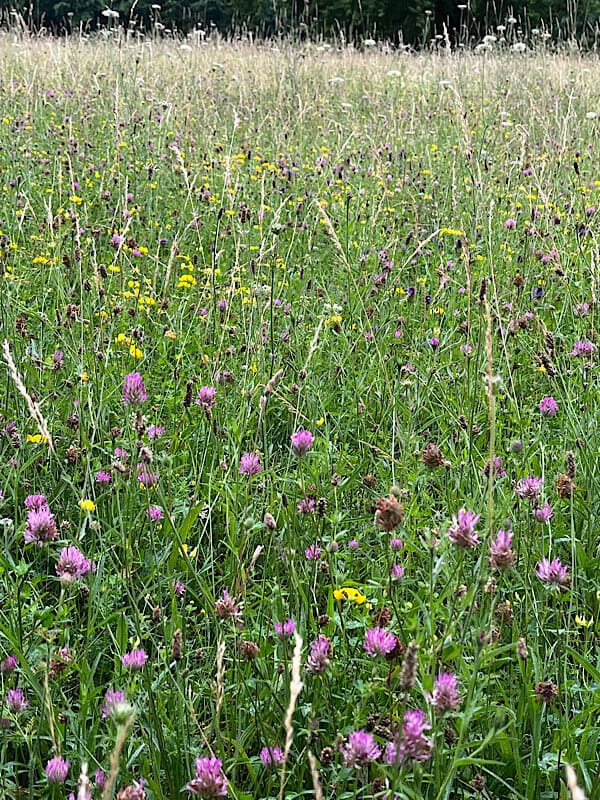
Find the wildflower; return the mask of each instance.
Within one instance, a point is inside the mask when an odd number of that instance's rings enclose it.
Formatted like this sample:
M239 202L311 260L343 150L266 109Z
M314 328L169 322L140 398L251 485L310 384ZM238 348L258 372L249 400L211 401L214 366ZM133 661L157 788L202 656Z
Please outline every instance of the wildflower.
M56 571L60 578L62 583L68 584L80 579L89 573L91 569L91 563L84 556L76 546L69 546L61 549L59 560L56 566Z
M432 695L428 698L430 703L438 713L457 709L461 703L461 698L457 690L458 681L456 676L450 673L440 673L435 679L433 691Z
M383 531L392 531L401 524L404 518L404 507L392 494L387 498L379 498L376 503L375 524Z
M582 340L578 339L574 344L573 348L569 354L576 357L583 357L590 356L595 349L595 345L591 341L587 340Z
M377 627L366 630L363 647L372 658L380 655L386 655L392 652L397 647L397 639L395 635L381 627Z
M313 434L309 430L301 429L294 433L291 437L292 448L294 453L298 458L302 457L312 448L314 440Z
M341 587L343 588L334 590L333 594L335 599L339 601L346 600L356 603L358 605L364 604L368 598L358 590L352 587Z
M70 762L64 759L60 756L56 756L48 761L45 768L47 778L49 783L62 783L66 780L70 766Z
M537 522L544 523L548 522L552 518L553 514L553 509L549 503L545 502L539 507L533 509L532 515Z
M481 516L470 510L460 509L457 515L453 515L451 527L447 531L448 538L455 544L464 548L470 548L479 544L479 540L475 531L475 528Z
M542 399L539 404L539 411L546 416L552 416L556 414L558 410L558 405L552 396L547 396Z
M564 588L570 586L570 577L568 573L568 569L557 557L551 561L544 557L538 565L536 573L537 577L549 587L553 587Z
M340 747L344 760L345 767L361 767L378 758L381 754L381 749L376 743L373 735L362 730L357 730L349 734L347 743Z
M13 672L16 669L18 661L17 662L17 657L13 655L9 655L4 658L0 663L0 673L4 674Z
M137 670L142 669L145 664L146 664L148 657L146 653L143 649L135 649L122 656L121 660L122 664L126 669Z
M106 471L100 471L96 473L95 478L96 482L105 485L109 484L111 482L112 478L110 473Z
M490 473L490 469L494 468L493 469L493 476L496 478L502 478L506 476L506 471L503 467L502 459L500 456L494 455L492 460L488 458L482 470L482 473L484 476L489 478Z
M357 551L360 547L360 543L357 539L353 539L348 542L348 548L353 551Z
M241 608L236 601L234 597L232 597L227 589L224 589L221 597L215 603L215 612L218 618L223 619L232 619L236 620L240 618L241 614Z
M165 433L165 427L161 425L150 425L148 428L146 433L149 439L152 440L158 439L163 437Z
M400 581L404 576L405 572L405 568L400 565L392 565L390 572L390 576L392 580L396 581Z
M183 597L185 594L185 585L180 581L174 579L172 586L174 594L178 597Z
M117 793L116 800L146 800L147 796L145 789L144 790L145 781L143 780L132 782L134 783L123 788Z
M96 507L94 502L90 499L81 499L79 502L79 507L84 511L89 513L93 513Z
M330 659L332 647L331 642L325 635L320 634L318 638L311 643L310 652L307 659L307 667L310 672L319 673L324 672L330 665Z
M395 552L396 552L402 549L404 545L402 540L398 538L392 538L390 541L390 549Z
M515 488L516 494L520 497L534 502L539 496L543 483L543 479L535 476L528 476L518 482Z
M194 404L201 406L205 411L209 411L216 406L216 389L211 386L202 386L199 391Z
M425 736L424 732L432 727L426 720L424 712L419 709L410 709L404 713L402 728L398 742L389 742L386 748L386 763L391 764L401 764L405 759L415 761L423 761L430 758L433 745L433 741Z
M516 222L513 218L508 218L504 223L504 228L507 229L511 230L516 228Z
M24 503L25 507L28 511L34 511L38 512L49 507L46 496L42 494L35 494L33 495L28 495L25 499Z
M556 489L560 498L565 499L570 497L575 489L576 485L572 478L567 474L562 474L558 476L556 483Z
M284 753L281 748L277 747L270 748L268 747L263 747L260 752L260 759L263 765L269 767L279 766L284 762Z
M112 716L116 707L126 703L126 692L119 690L108 689L105 696L104 703L101 712L102 720Z
M40 547L46 542L55 540L57 537L57 530L54 518L48 507L43 507L39 511L33 510L29 512L24 537L25 543L35 543Z
M309 514L314 513L315 509L315 499L307 494L296 506L298 513L305 514Z
M95 773L95 785L98 790L101 791L103 790L106 784L106 778L105 774L103 770L99 768Z
M429 443L422 452L421 457L422 462L430 469L434 469L444 464L444 458L441 450L435 443Z
M240 651L245 660L250 661L256 659L260 651L258 646L254 642L248 641L243 641L240 646Z
M431 337L429 340L429 344L432 349L435 350L439 348L440 344L440 339L436 337Z
M164 518L164 512L160 506L150 506L146 512L147 517L153 522L157 522Z
M305 556L307 560L311 560L315 561L319 559L322 555L322 551L318 544L311 544L305 551Z
M6 697L6 705L12 713L18 713L26 710L30 703L26 699L23 690L20 688L14 688L8 690Z
M552 705L558 696L558 688L552 681L542 681L535 686L534 691L537 696L538 702L542 701L548 705Z
M261 473L264 470L260 463L260 458L257 452L247 452L242 455L240 460L239 473L251 476Z
M159 480L159 475L151 471L145 463L138 463L137 467L139 484L146 489L151 488L157 484Z
M293 619L289 619L284 622L278 622L274 624L274 629L276 634L281 638L290 638L296 630L296 625Z
M142 374L136 372L125 375L122 393L122 401L124 405L139 405L146 401L148 397L144 384Z
M270 512L266 512L263 521L266 528L270 530L275 530L277 527L277 523L275 518Z
M489 562L492 567L499 570L503 570L511 566L514 562L515 556L512 550L512 544L513 534L510 530L499 529L495 540L490 543L490 555Z
M196 765L195 778L187 784L186 789L192 794L200 796L204 798L221 797L227 795L227 780L222 770L222 761L215 757L197 758Z

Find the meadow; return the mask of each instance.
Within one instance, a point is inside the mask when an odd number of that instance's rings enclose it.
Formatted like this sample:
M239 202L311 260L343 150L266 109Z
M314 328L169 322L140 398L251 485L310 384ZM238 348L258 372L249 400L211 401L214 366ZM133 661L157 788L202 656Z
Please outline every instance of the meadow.
M190 797L430 800L600 798L600 663L598 338L600 175L600 67L595 56L538 50L415 54L279 44L27 39L4 34L0 46L0 764L0 798L167 800Z

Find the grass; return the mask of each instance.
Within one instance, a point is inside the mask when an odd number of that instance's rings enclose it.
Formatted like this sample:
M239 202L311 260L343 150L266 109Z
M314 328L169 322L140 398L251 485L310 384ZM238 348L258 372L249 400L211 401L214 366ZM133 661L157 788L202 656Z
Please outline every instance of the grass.
M214 43L182 47L175 43L21 40L5 36L0 45L2 111L0 153L0 337L10 347L0 372L0 517L0 643L1 681L0 796L55 799L76 791L81 764L87 763L95 796L157 800L181 798L198 756L220 758L231 798L274 797L525 798L567 798L564 764L572 764L588 797L598 797L599 701L597 395L598 226L600 183L595 150L600 112L598 61L575 53L423 55ZM424 711L421 758L384 758L387 742L408 746L403 717L410 708ZM55 523L41 547L28 541L35 526L24 501L43 493ZM514 562L501 570L490 563L490 546L500 528L513 531ZM350 733L367 729L381 755L352 767ZM391 654L371 657L364 647L366 631L381 626L397 638ZM390 493L404 505L403 521L392 533L373 521ZM462 508L479 513L478 542L458 536L452 520ZM444 710L433 685L440 672L457 676L459 697ZM126 374L142 374L148 400L127 405L121 399ZM560 559L569 577L554 587L536 575L542 558ZM304 457L296 457L289 438L300 429L311 430L315 441ZM59 755L71 763L66 782L47 780L46 764ZM322 635L332 646L323 671L315 671L313 644ZM65 547L74 545L90 563L81 571L60 561ZM518 497L519 480L543 478L537 500ZM258 756L263 748L281 748L286 765L266 767ZM244 453L257 453L262 471L250 476L238 470ZM148 657L141 669L127 669L121 657L141 648ZM126 692L126 701L102 711L108 689ZM276 636L274 625L293 619L297 638ZM216 387L215 402L196 403L201 387ZM546 502L553 508L550 521L533 519ZM551 396L557 413L542 414L538 404ZM576 341L591 342L588 355L573 355Z

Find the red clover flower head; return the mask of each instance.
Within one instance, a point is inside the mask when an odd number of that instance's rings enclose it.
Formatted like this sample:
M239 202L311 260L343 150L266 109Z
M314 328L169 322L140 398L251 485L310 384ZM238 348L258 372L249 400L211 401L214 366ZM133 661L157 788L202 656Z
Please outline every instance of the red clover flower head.
M56 571L63 583L71 583L80 579L91 572L91 563L84 556L76 546L69 546L61 549L59 560L56 566Z
M291 437L292 448L295 455L302 458L313 446L314 438L313 434L309 430L301 429L294 433Z
M33 494L26 497L24 502L25 508L29 511L36 511L38 512L49 507L49 505L46 496L42 494Z
M503 570L511 566L514 562L515 556L512 550L512 545L513 533L509 530L499 529L495 540L491 541L490 546L490 555L489 562L492 567L499 570Z
M393 651L397 645L397 639L395 635L381 627L376 627L367 630L365 634L364 644L363 645L366 652L372 657L383 655L387 655Z
M575 341L573 348L570 352L570 355L578 357L586 357L591 355L595 349L595 345L591 341L583 339L584 340L579 339Z
M290 618L284 622L275 622L274 627L275 633L281 638L290 638L296 630L296 625L293 619Z
M26 710L29 704L22 689L20 688L13 688L8 690L6 697L6 705L12 713L18 713Z
M45 543L57 539L57 529L53 515L46 505L39 510L31 510L28 514L26 527L24 535L24 539L26 543L35 543L40 547Z
M545 502L540 506L533 509L532 514L535 520L540 523L546 523L552 518L553 514L553 509L549 503Z
M48 761L45 768L47 778L49 783L62 783L66 780L70 766L70 762L64 759L60 756L56 756Z
M186 788L191 794L205 798L222 797L227 795L227 780L222 769L222 761L215 757L206 757L196 759L196 769L194 779L187 784Z
M457 515L453 515L452 524L447 532L448 538L455 544L466 549L474 547L479 544L479 540L475 528L480 518L480 514L475 514L472 510L460 509Z
M124 405L139 405L146 401L148 397L144 384L143 378L140 373L135 372L125 375L122 393L122 401Z
M134 670L141 670L146 663L148 658L146 652L142 649L135 649L122 656L121 661L124 668Z
M307 660L307 667L310 672L317 673L324 672L330 665L330 658L332 650L331 642L326 635L321 634L317 639L312 642Z
M442 713L446 711L456 710L461 704L461 697L457 690L458 681L456 676L450 673L440 673L436 678L434 684L433 692L429 697L429 701L438 713Z
M558 409L558 405L552 396L547 396L542 399L539 404L539 410L543 415L548 416L553 416L557 413Z
M108 689L106 693L101 713L103 719L111 717L116 708L120 705L127 703L126 694L123 690L118 690Z
M347 743L340 747L344 760L345 767L361 767L378 758L381 754L381 749L377 744L372 734L362 730L357 730L349 734Z
M216 389L212 386L202 386L199 391L194 404L201 406L205 411L209 411L216 406Z
M536 573L537 577L549 587L552 588L556 587L560 589L567 588L570 584L570 578L567 567L561 563L559 559L555 558L551 561L544 557L539 563Z
M264 766L271 767L280 766L284 760L284 751L279 747L263 747L260 752L260 760Z
M522 479L516 484L515 491L518 496L531 502L537 500L543 485L543 479L535 476L529 476L523 479Z
M260 458L257 452L248 452L241 455L239 473L251 476L261 473L264 470L260 463Z

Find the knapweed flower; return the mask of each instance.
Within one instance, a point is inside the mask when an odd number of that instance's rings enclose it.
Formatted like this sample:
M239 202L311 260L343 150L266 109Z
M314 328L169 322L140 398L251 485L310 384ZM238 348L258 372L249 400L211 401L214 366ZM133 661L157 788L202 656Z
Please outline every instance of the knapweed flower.
M276 622L274 625L274 630L277 635L281 638L290 638L296 630L296 625L293 619L291 618L283 622Z
M532 515L537 522L542 523L546 523L552 518L553 514L553 509L549 503L545 502L540 506L533 509Z
M200 406L207 412L213 409L216 405L216 388L212 386L202 386L199 391L196 399L195 404Z
M586 357L591 355L595 349L595 345L591 341L578 339L576 340L572 349L569 354L576 357Z
M438 713L442 713L446 711L456 710L461 705L461 697L457 690L458 680L456 676L450 673L440 673L436 678L434 684L433 692L428 698L429 702Z
M345 767L361 767L378 758L381 754L381 749L377 744L372 734L362 730L357 730L349 734L347 743L340 747L344 760Z
M56 756L48 761L46 765L45 770L48 782L53 783L62 783L66 781L70 765L70 761L64 759L60 756Z
M24 534L24 539L26 543L35 543L40 547L45 543L57 539L57 530L54 518L48 507L43 507L39 510L32 510L28 513L26 526Z
M489 478L490 472L491 467L493 467L493 477L498 479L502 478L506 476L506 471L503 467L502 457L495 455L494 456L492 461L488 458L482 470L482 473L484 476Z
M104 703L101 712L102 720L111 717L116 707L127 702L125 691L108 689L105 696Z
M280 766L284 760L284 753L282 749L278 747L263 747L260 752L260 760L264 766L271 767Z
M90 561L74 546L69 546L61 549L58 562L56 566L56 571L62 583L71 583L80 579L90 573L91 567Z
M372 657L387 655L393 651L397 645L397 639L395 635L380 626L366 630L363 646L366 652Z
M122 393L122 401L124 405L139 405L143 403L149 398L145 388L142 374L135 372L125 375Z
M321 634L318 638L311 643L310 652L307 659L307 667L310 672L317 673L324 672L330 665L330 658L332 649L331 642L326 635Z
M227 780L222 769L222 761L215 757L197 758L196 765L195 778L187 784L186 789L192 794L205 798L209 798L226 796L227 792Z
M556 414L558 410L558 405L552 396L547 396L542 399L539 404L539 410L543 415L548 416L552 416Z
M536 573L537 577L549 587L556 587L560 589L567 588L570 584L570 578L567 567L561 563L559 559L555 558L551 561L544 557L538 565Z
M122 656L121 661L124 668L134 670L141 670L146 663L148 658L146 652L142 649L135 649Z
M291 437L292 448L295 455L302 458L313 446L314 438L313 434L309 430L301 429L294 433Z
M490 553L489 562L491 567L500 570L506 569L514 563L515 557L512 546L513 533L509 530L499 529L497 533L496 539L490 542Z
M239 473L251 476L261 473L264 470L260 463L260 458L257 452L248 452L241 455Z
M6 697L6 704L9 710L13 713L19 713L27 709L29 704L22 689L20 688L13 688L8 690Z
M319 560L322 554L322 550L318 544L311 544L305 551L305 556L307 560L312 560L314 561Z
M512 218L509 218L505 220L504 224L504 228L510 230L515 229L516 227L516 220Z
M529 476L517 482L515 487L515 491L518 496L531 502L536 501L538 498L543 485L543 479L535 476Z
M460 509L457 515L453 515L452 524L447 532L448 538L455 544L463 548L472 548L479 544L479 540L475 528L481 516L470 510Z

